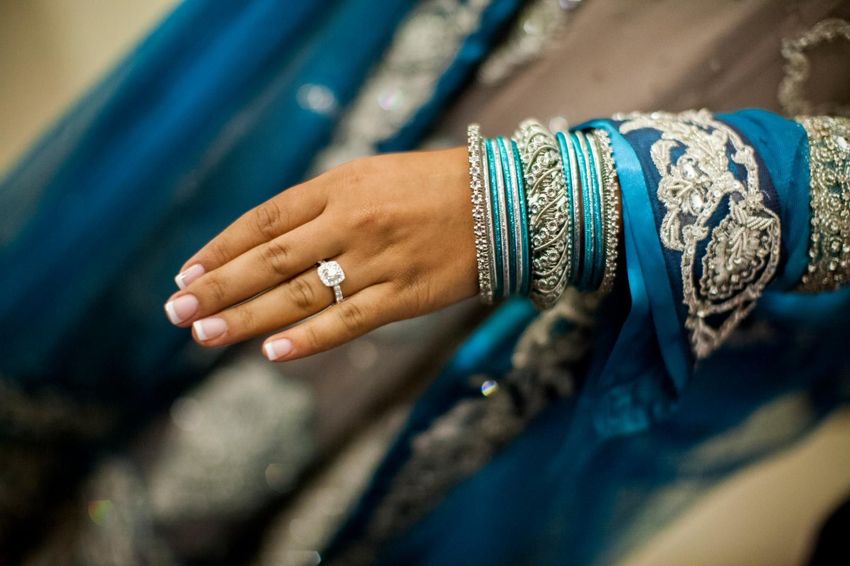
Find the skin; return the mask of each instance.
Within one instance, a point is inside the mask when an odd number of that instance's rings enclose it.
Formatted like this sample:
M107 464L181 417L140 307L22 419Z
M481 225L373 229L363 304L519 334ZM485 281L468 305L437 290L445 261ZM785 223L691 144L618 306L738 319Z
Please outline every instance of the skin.
M466 148L386 154L353 160L283 192L241 216L182 265L186 287L171 296L166 310L176 326L193 328L193 338L204 347L224 346L273 332L264 342L264 354L275 361L294 360L333 348L388 323L429 313L477 294L478 288ZM338 260L347 277L341 285L346 300L333 305L333 290L321 284L316 269L318 260ZM174 317L175 305L180 305L180 317Z

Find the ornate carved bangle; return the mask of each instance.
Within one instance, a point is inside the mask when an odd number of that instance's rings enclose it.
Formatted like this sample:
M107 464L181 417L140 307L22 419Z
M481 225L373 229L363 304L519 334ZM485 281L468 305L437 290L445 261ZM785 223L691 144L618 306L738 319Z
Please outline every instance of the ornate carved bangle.
M531 298L539 308L545 309L553 306L563 292L568 282L568 266L571 259L568 254L567 240L569 232L569 218L567 212L566 187L560 161L557 142L548 129L536 120L529 119L522 122L514 135L519 148L524 171L531 244Z
M798 120L807 132L809 142L810 172L811 231L808 268L798 288L803 291L816 291L833 290L850 282L850 119L829 117L802 117Z
M479 124L470 124L467 131L468 143L468 157L474 233L479 281L479 292L481 300L487 304L492 303L493 295L491 264L491 257L492 250L490 228L491 224L488 203L490 199L486 198L483 179L482 148L482 139Z

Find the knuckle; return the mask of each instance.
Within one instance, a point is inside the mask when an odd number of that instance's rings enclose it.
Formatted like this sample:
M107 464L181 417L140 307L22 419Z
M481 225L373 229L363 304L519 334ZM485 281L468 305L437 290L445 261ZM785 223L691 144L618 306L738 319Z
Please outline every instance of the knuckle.
M230 255L225 245L215 239L209 246L208 251L216 265L224 265L229 261Z
M308 351L315 353L323 350L323 343L319 335L314 327L310 325L305 325L303 332L304 342L306 343Z
M359 208L353 216L355 230L374 232L382 232L385 223L384 221L386 216L380 208L376 206L372 206L364 205Z
M247 332L251 332L256 326L256 316L252 308L244 306L241 308L236 309L238 328L239 332L243 334Z
M272 239L277 235L281 224L281 212L279 207L272 201L268 201L254 209L252 216L252 221L255 228L261 235L267 239Z
M287 276L287 261L291 254L291 250L288 245L276 240L270 240L264 247L262 253L262 258L264 262L272 272L282 276Z
M367 320L365 312L360 306L353 302L342 302L338 311L338 316L347 333L353 335L362 333L367 327Z
M226 286L219 276L210 276L205 280L206 294L216 303L224 303L227 297Z
M289 292L292 303L299 309L303 311L310 310L316 301L315 290L306 280L298 278L292 281L288 284Z

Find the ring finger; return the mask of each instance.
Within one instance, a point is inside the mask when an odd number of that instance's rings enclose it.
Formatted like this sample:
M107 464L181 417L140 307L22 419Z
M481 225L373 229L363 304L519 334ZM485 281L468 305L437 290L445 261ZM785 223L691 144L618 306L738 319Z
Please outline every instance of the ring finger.
M326 223L321 219L317 219L290 232L249 250L213 271L205 274L171 297L164 307L172 324L184 327L198 319L212 315L276 286L306 270L315 262L315 258L339 255L343 246L332 237L333 232L327 229Z
M195 340L205 346L221 346L241 341L288 326L316 314L335 302L333 289L325 286L319 278L316 266L254 298L209 317L195 321L192 326ZM367 267L368 261L356 258L354 254L349 252L336 259L342 267L357 265L358 269L346 274L345 280L340 285L343 295L347 297L381 281L364 275L375 272Z

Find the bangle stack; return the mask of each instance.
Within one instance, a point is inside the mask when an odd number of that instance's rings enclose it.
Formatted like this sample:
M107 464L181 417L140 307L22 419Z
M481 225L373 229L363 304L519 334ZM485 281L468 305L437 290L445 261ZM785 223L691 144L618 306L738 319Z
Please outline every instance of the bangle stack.
M610 140L604 130L566 131L551 132L538 121L530 119L522 122L512 138L483 138L477 123L468 127L468 148L480 295L485 303L512 295L528 295L540 309L547 309L554 305L569 285L584 291L608 292L612 287L616 268L619 220L618 195L619 188Z

